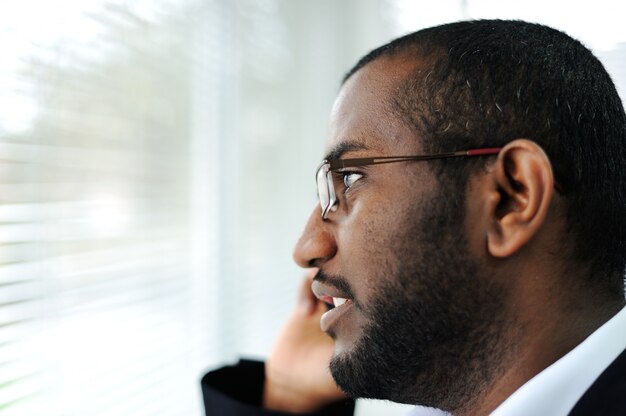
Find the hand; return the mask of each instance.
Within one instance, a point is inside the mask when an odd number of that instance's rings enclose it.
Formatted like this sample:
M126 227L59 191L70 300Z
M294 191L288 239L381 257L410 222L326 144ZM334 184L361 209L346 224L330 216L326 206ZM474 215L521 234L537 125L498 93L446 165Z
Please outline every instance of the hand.
M300 288L296 307L282 329L267 360L263 402L264 407L271 410L298 413L312 412L332 402L346 398L345 394L337 387L330 373L328 365L334 349L334 341L320 330L320 316L328 310L324 303L315 298L311 290L311 283L318 269L310 269Z

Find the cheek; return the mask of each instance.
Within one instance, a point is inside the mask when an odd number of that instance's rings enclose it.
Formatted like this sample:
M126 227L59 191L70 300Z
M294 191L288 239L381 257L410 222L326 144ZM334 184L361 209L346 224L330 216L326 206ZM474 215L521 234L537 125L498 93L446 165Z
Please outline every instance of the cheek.
M380 283L392 279L397 269L397 258L394 247L399 233L405 228L401 223L403 215L392 204L388 203L362 204L341 226L341 230L338 236L338 250L342 258L342 272L352 282L355 295L361 302L366 304L370 302L380 290Z

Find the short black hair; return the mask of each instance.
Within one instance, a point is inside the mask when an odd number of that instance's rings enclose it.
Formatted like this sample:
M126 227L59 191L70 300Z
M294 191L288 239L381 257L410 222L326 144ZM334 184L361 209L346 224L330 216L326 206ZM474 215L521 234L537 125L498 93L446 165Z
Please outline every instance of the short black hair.
M344 82L361 68L380 57L401 53L427 65L416 66L415 72L404 80L393 103L395 110L418 133L425 151L436 153L468 148L502 146L516 138L530 138L545 150L552 163L556 179L567 201L567 223L574 242L573 258L592 268L592 275L602 275L600 283L623 296L626 259L626 120L622 102L610 77L598 59L580 42L553 28L521 21L479 20L447 24L408 34L374 50L360 60L345 76ZM437 168L448 181L465 190L469 174L481 164L478 160Z

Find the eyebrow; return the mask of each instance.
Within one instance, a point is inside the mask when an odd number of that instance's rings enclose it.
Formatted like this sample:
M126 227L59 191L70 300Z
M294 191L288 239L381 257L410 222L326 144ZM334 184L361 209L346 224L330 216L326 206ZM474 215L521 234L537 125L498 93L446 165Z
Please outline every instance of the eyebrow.
M324 160L330 161L339 159L346 153L351 151L364 150L369 150L370 148L361 142L355 141L343 141L335 146L328 152L324 158Z

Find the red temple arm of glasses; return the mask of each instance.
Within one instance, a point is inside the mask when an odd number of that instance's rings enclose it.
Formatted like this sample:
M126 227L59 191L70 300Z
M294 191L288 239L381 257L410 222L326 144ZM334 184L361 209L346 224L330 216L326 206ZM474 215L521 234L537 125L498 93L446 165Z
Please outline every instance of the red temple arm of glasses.
M466 156L474 156L485 155L498 154L501 149L501 147L495 147L491 148L484 148L467 150L466 152Z

